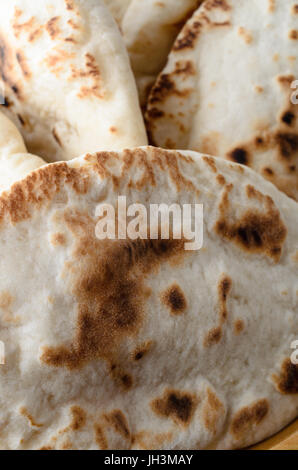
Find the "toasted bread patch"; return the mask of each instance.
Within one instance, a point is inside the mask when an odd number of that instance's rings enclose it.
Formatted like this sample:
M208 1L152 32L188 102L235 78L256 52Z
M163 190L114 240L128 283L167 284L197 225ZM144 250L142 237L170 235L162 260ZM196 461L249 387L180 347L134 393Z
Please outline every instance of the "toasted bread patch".
M161 297L162 301L169 309L172 315L179 315L185 312L185 311L187 307L187 302L185 298L184 294L182 290L177 283L172 285L166 291L162 293Z
M177 424L184 426L188 426L192 420L195 410L197 406L198 400L195 395L189 393L176 390L165 390L163 396L152 401L151 406L153 411L158 415L165 418L170 418Z
M277 389L280 393L288 395L294 394L298 394L298 365L291 362L290 358L285 359L282 365L281 371L279 377L275 374L273 375L273 379L275 383Z
M267 399L261 399L248 406L244 407L237 412L232 419L231 427L230 431L237 440L241 440L245 434L246 434L250 431L253 431L254 427L259 425L266 417L269 411L269 404Z

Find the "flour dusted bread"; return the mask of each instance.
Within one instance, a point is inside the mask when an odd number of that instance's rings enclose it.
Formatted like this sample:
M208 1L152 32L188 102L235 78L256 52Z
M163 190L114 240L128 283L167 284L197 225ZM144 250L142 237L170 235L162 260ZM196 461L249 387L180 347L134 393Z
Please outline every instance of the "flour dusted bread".
M116 20L120 26L121 31L130 56L133 70L135 74L139 90L141 104L144 105L148 94L157 76L164 66L166 62L168 54L175 39L186 20L203 0L165 0L161 1L149 0L105 0Z
M136 88L125 47L118 29L102 0L46 0L42 2L27 0L0 1L0 12L1 16L0 37L1 54L0 63L0 74L5 90L5 111L19 127L29 151L51 161L68 160L87 152L102 149L116 149L146 144L147 139L138 101Z
M297 204L251 170L236 164L190 152L178 152L145 147L121 152L89 154L69 162L56 163L37 170L0 196L0 339L5 343L6 363L0 367L0 447L6 449L169 449L239 448L250 445L278 431L296 417L298 412L298 369L291 361L291 345L298 335L298 217ZM184 240L98 240L95 236L97 204L106 202L116 208L119 194L127 196L127 206L137 201L149 210L149 204L188 204L200 203L204 205L204 245L200 251L184 251Z
M42 159L34 155L28 154L23 140L15 125L3 114L0 111L0 192L8 187L17 180L21 179L34 170L44 165L45 163Z
M147 119L151 142L161 147L191 149L219 156L250 166L292 198L298 200L298 107L295 103L295 81L298 77L298 13L296 0L225 0L219 1L207 0L194 14L182 30L173 47L167 64L157 81L148 102Z

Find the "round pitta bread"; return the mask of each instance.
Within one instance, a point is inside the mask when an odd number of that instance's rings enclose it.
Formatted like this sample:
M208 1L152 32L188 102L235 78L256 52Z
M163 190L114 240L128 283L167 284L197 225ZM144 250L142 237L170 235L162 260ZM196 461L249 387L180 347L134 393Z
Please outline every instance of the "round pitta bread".
M145 105L149 92L158 75L164 66L169 52L181 28L185 22L203 0L165 0L158 2L154 0L105 0L116 20L120 26L130 57L132 66L137 82L141 104Z
M298 60L297 53L298 23L297 0L277 0L273 2L266 0L249 1L243 0L225 0L218 2L207 0L197 11L185 26L174 45L167 64L152 90L147 111L148 128L152 143L160 147L191 149L223 157L249 166L257 171L291 197L298 200L298 116L297 93L291 87L292 82L298 78Z
M28 154L23 139L16 127L6 116L0 112L0 192L8 188L13 183L20 179L24 178L30 172L46 164L42 159L34 155Z
M6 363L0 367L0 446L4 449L195 449L212 448L229 449L247 446L276 432L298 415L298 366L291 363L292 343L298 336L298 205L250 169L226 161L190 152L177 152L145 147L120 153L104 152L46 166L32 173L0 196L0 338L5 345ZM118 195L127 197L127 207L137 201L149 210L149 204L204 204L204 245L200 251L184 251L184 240L98 240L95 235L97 205L105 202L117 208Z
M147 139L139 105L136 87L126 51L119 31L102 0L47 0L43 2L33 2L29 0L14 0L0 3L1 24L0 31L0 45L1 49L0 72L5 89L6 104L5 111L19 127L30 152L41 156L48 161L68 160L87 152L102 149L116 149L147 144Z

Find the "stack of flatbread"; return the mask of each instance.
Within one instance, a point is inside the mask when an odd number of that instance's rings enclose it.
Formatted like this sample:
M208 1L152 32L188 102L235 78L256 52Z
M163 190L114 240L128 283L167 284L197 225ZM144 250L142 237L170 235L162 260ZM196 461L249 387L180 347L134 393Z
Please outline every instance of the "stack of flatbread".
M2 105L0 117L0 343L5 360L0 365L0 449L99 449L103 450L154 449L237 449L251 446L280 431L298 417L298 327L298 7L295 0L163 0L159 2L148 0L0 0L0 82ZM161 238L162 218L156 236L114 239L97 237L99 204L119 210L119 196L125 196L127 207L135 203L149 214L153 203L169 206L203 205L203 247L187 251L186 240L170 230L168 239ZM295 437L286 432L287 447L295 447ZM275 440L271 447L282 448Z

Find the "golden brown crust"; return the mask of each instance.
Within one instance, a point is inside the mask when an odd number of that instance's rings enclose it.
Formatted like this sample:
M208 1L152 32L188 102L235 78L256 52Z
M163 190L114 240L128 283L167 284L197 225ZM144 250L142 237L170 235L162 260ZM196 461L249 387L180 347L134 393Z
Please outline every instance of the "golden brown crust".
M72 168L64 162L58 164L48 165L29 175L25 180L15 183L11 188L9 192L2 193L0 197L0 224L7 216L14 224L30 218L34 210L40 207L48 201L50 201L61 188L68 186L77 193L82 195L87 193L89 185L89 177L83 167L79 170Z

